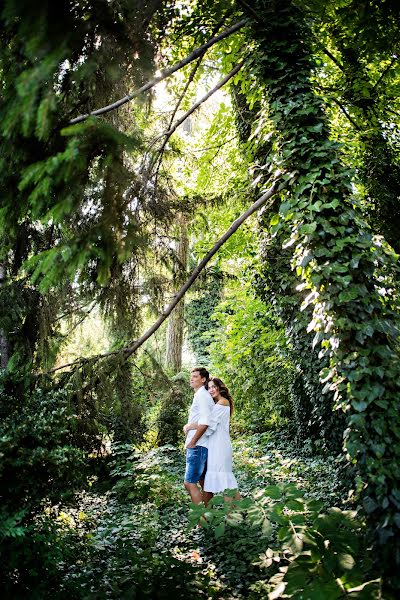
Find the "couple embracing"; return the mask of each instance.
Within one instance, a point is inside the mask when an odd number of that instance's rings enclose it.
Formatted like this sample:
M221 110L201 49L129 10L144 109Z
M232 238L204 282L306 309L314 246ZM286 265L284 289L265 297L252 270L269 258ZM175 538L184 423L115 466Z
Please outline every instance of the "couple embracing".
M203 501L206 505L215 493L220 493L227 489L237 489L237 483L232 471L232 449L229 431L230 419L233 409L233 403L228 389L220 379L214 377L210 378L207 370L203 367L193 368L191 373L190 384L195 393L189 414L188 423L184 426L186 455L186 468L184 485L190 496L193 503L198 504ZM241 498L238 491L235 498ZM198 487L199 482L202 490Z

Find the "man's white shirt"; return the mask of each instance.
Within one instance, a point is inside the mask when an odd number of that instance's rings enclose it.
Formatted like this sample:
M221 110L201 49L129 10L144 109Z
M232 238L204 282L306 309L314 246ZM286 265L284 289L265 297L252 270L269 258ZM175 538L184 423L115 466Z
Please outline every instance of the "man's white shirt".
M214 407L214 402L211 396L204 386L202 386L195 392L192 404L189 413L188 423L196 423L199 425L205 425L209 426L211 422L211 413ZM204 433L203 435L196 444L208 448L208 436ZM195 430L190 430L187 435L185 444L185 448L189 444L196 432Z

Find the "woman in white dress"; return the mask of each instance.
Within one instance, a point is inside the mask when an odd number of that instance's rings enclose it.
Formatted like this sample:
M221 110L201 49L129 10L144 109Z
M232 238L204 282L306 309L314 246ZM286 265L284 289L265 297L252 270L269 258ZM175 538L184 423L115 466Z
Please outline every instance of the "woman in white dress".
M232 470L232 448L229 431L230 421L230 417L233 411L233 403L232 398L228 389L222 381L218 378L213 377L209 381L208 386L208 390L214 401L215 405L212 411L210 424L206 432L208 436L208 450L207 469L204 481L203 498L206 505L213 495L222 492L227 489L238 489L237 482ZM196 424L190 424L185 426L186 430L198 428ZM240 495L238 491L234 499L240 499ZM227 500L231 500L231 497L226 497Z

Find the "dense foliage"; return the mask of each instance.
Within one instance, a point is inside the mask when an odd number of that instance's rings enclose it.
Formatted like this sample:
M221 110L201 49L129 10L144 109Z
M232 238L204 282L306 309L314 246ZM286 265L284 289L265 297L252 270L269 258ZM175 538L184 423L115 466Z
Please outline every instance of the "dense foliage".
M216 308L220 301L223 288L223 275L219 270L215 270L208 275L207 280L207 289L203 289L199 291L197 297L193 298L186 306L185 315L188 332L187 336L192 350L196 358L196 364L200 364L208 365L210 361L210 354L209 350L210 340L210 329L211 319Z
M194 1L186 5L172 0L68 1L55 3L6 0L0 8L0 183L0 395L1 583L9 598L126 598L185 597L195 589L198 597L389 598L400 588L400 478L399 243L399 6L395 1L316 0ZM190 370L199 360L228 383L236 403L232 432L244 437L235 444L242 501L231 504L218 497L209 508L192 506L193 525L202 515L204 528L187 533L187 498L180 482L183 470L182 431L192 394L187 382ZM185 296L185 331L182 302L166 326L133 353L142 333L165 309L186 277L234 221L273 184L274 190L262 209L227 240ZM94 116L88 113L136 90L130 97ZM137 90L157 73L162 83L148 82L145 95ZM177 63L172 79L165 70Z
M242 291L237 291L218 306L212 318L218 327L212 332L211 357L214 370L225 380L230 382L230 388L235 401L235 426L240 426L246 431L262 432L288 422L292 417L291 395L290 390L294 369L285 355L286 347L283 335L283 329L276 324L265 306L260 300L252 299Z
M268 102L268 116L261 117L260 128L266 118L272 124L275 135L271 150L271 162L286 171L285 177L290 183L290 192L284 192L279 211L271 220L272 233L287 235L282 248L293 248L293 265L301 283L300 288L309 292L301 307L313 306L313 315L307 330L315 332L313 344L322 346L320 354L330 358L330 366L321 374L327 389L335 391L335 407L347 414L345 446L349 458L358 468L363 487L364 505L376 523L379 542L384 546L389 538L397 538L399 497L397 453L399 449L396 419L399 395L397 368L399 364L395 339L398 334L399 312L397 288L398 272L396 256L387 245L376 240L365 223L353 195L349 170L341 162L337 145L329 139L320 99L313 92L310 81L312 62L310 53L305 43L307 26L298 10L289 2L282 5L268 21L268 26L255 28L262 48L262 60L256 74L265 85ZM260 11L268 7L261 3Z

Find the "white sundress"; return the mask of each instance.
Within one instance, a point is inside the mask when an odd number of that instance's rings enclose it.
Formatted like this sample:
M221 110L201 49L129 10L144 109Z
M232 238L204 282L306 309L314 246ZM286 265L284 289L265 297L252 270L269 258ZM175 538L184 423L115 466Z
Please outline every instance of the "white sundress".
M223 492L226 489L237 489L238 485L235 477L232 471L232 448L229 431L230 417L230 406L216 404L213 409L211 415L211 423L207 430L209 432L208 443L208 452L207 469L204 482L204 491L215 493Z

